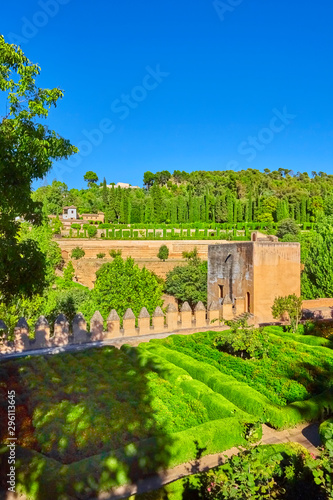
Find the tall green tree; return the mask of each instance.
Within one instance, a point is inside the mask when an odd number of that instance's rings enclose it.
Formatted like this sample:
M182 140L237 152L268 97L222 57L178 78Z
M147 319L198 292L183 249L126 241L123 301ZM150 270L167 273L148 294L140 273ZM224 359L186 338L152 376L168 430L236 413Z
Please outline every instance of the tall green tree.
M207 262L202 260L198 257L196 249L191 252L183 253L188 263L184 266L177 266L172 270L167 273L166 282L166 292L178 299L180 303L187 301L193 309L200 300L207 305Z
M98 177L96 173L92 171L88 171L84 176L84 180L87 182L89 187L95 186L98 181Z
M135 264L132 258L123 259L120 255L116 255L112 262L104 264L97 272L95 286L93 292L93 299L96 306L104 317L107 317L111 309L115 309L120 317L123 316L127 308L131 308L136 316L138 316L142 307L146 307L151 315L157 307L162 305L163 282L156 275L145 268L141 269Z
M39 66L30 61L19 47L6 43L4 37L0 34L0 88L7 103L8 113L0 118L0 290L3 300L9 300L14 294L30 295L41 290L45 284L45 257L34 240L28 239L19 241L18 234L20 224L15 218L20 217L32 224L42 224L42 204L31 198L31 183L42 178L51 170L53 161L67 158L78 150L49 127L42 121L46 119L51 108L56 106L58 100L63 97L63 91L58 88L46 89L37 87L36 80L41 71Z
M302 294L305 299L333 297L333 268L332 264L333 260L333 217L330 217L317 225L315 234L309 243L309 246L301 278Z

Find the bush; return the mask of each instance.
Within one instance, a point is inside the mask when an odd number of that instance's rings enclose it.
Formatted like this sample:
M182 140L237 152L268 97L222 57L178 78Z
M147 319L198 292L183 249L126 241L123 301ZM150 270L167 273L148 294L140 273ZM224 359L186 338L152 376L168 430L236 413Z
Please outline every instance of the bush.
M97 228L94 226L89 226L87 230L89 238L95 237L97 234Z
M115 249L111 250L110 249L109 254L112 258L116 258L117 256L120 257L122 253L122 251L120 250L113 250Z
M252 329L238 329L235 331L231 331L224 335L216 338L213 344L220 350L242 358L249 358L260 359L268 354L269 346L269 339L267 334L264 330L251 328Z
M106 254L104 253L99 253L95 256L99 259L103 259L104 258Z
M274 318L282 318L285 313L287 313L289 317L292 330L296 333L298 326L298 324L302 314L302 303L303 301L301 297L296 296L296 294L294 294L284 297L277 297L274 301L272 308L272 314Z
M139 269L132 258L122 259L121 255L117 255L111 263L106 263L96 272L96 280L93 294L97 308L100 310L101 314L107 316L111 309L115 309L121 318L123 316L127 308L131 308L137 317L142 307L146 307L151 315L157 307L162 305L163 281L154 274L145 268Z
M169 250L167 246L166 245L162 245L160 248L158 253L157 256L159 259L164 261L168 259L169 255Z
M277 228L277 233L278 238L283 238L287 235L298 236L300 232L300 229L296 222L292 219L283 219L278 223Z
M82 248L78 247L77 247L73 249L71 253L71 258L75 259L76 260L80 259L80 258L84 257L85 253L85 252Z
M75 270L72 261L69 261L67 265L64 269L64 279L66 283L71 283L73 280L75 274Z

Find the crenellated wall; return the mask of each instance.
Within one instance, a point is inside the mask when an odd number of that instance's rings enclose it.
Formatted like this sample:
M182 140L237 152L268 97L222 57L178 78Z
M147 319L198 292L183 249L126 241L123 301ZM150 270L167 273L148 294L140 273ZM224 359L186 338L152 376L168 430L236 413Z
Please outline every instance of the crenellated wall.
M217 305L212 304L208 312L202 302L197 303L194 314L186 301L179 312L174 304L168 304L166 315L158 306L151 317L146 308L142 308L137 318L131 309L127 309L122 319L122 327L119 315L115 310L111 311L106 321L107 327L105 332L103 316L97 310L90 321L90 331L87 330L87 324L82 314L78 313L75 317L70 328L67 318L62 314L55 320L53 335L51 336L49 323L43 315L36 322L33 339L29 334L28 324L24 318L20 319L14 331L14 341L9 341L6 334L0 341L0 356L50 347L62 347L70 344L74 345L110 339L117 339L175 332L176 333L216 329L220 324L219 319L219 313ZM6 326L2 321L1 329L6 332Z

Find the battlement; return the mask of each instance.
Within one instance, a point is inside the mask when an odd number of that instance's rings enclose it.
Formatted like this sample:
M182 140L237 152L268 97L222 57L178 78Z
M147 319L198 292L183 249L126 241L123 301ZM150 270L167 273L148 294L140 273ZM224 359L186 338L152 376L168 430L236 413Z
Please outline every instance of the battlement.
M202 331L214 329L219 326L220 315L217 304L213 303L207 310L202 302L197 303L194 314L186 301L179 312L172 303L168 306L165 314L160 307L156 308L151 317L146 308L142 308L137 318L131 309L127 309L121 321L117 311L112 310L105 322L99 311L95 312L90 321L90 331L87 330L87 323L83 315L79 313L75 316L71 326L65 315L60 314L55 321L52 336L50 325L45 317L41 316L36 323L34 332L29 332L28 324L23 317L19 320L14 330L14 339L10 340L7 333L8 327L0 320L0 327L4 334L0 342L0 356L50 347L61 347L71 344L82 344L111 339L117 339L167 333L189 333L196 331Z

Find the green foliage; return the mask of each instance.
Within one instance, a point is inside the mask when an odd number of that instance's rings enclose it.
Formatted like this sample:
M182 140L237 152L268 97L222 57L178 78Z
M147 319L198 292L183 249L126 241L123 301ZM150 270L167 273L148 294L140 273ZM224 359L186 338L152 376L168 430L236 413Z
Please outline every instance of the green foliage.
M320 438L322 443L330 453L333 459L333 418L331 418L321 423L319 430Z
M269 348L266 356L260 359L245 359L217 350L214 344L216 333L195 334L187 337L176 335L164 340L150 342L147 347L177 366L187 371L190 376L204 383L246 412L262 417L273 425L279 428L295 425L299 422L321 417L327 407L333 409L333 399L331 391L332 382L329 374L333 363L333 355L331 350L323 347L312 347L285 339L280 339L269 332L278 327L268 327L264 329L269 337L267 344Z
M103 259L104 258L106 254L104 253L99 253L95 256L99 259Z
M35 324L38 318L43 312L46 300L43 296L37 294L27 298L17 296L12 298L9 303L0 302L0 319L7 325L7 333L9 334L9 338L13 338L14 330L20 318L24 317L28 324L30 331L34 331Z
M81 311L84 313L86 309L86 304L89 303L90 297L90 291L85 288L70 287L69 289L55 290L50 290L47 296L44 306L43 314L49 322L52 328L54 323L59 314L64 314L69 322L70 326L76 314Z
M72 250L71 254L71 258L75 259L76 260L80 259L80 258L84 257L85 253L85 252L82 248L78 247L76 247Z
M98 177L96 173L91 171L89 171L84 175L84 179L87 183L88 181L88 186L91 187L97 183L98 181Z
M302 293L306 299L333 297L333 269L331 264L333 257L333 218L329 217L316 226L316 233L309 243L308 251L304 262L305 266L301 277L302 289Z
M109 253L112 258L121 257L122 251L120 250L115 250L113 249L109 251Z
M278 223L276 235L281 239L286 237L287 235L292 237L296 237L296 240L292 240L297 242L297 238L300 232L300 229L295 220L291 219L283 219Z
M160 248L158 253L157 256L159 259L164 261L168 259L169 255L169 250L167 246L166 245L162 245Z
M215 338L214 345L220 350L245 359L260 359L267 355L269 348L268 346L269 340L268 336L264 329L247 328L249 329L237 329L233 331L231 330L225 335Z
M201 474L198 488L201 492L200 498L207 500L270 499L274 498L292 500L299 498L303 500L322 499L332 498L332 467L329 463L328 456L324 454L317 459L304 448L296 444L262 446L256 447L232 457L224 464L218 468L205 473Z
M95 237L97 234L97 228L95 226L91 225L90 224L87 230L87 231L89 238Z
M52 233L55 234L61 234L61 230L63 227L63 225L60 220L58 215L57 214L56 218L52 219L51 225Z
M167 293L177 298L180 303L187 301L192 308L200 301L207 305L207 261L201 261L197 254L197 250L196 248L191 252L183 253L188 262L185 266L177 266L167 273L165 287Z
M66 284L71 284L73 280L75 274L75 270L72 261L69 261L67 265L64 269L64 279Z
M287 313L288 314L291 326L293 332L297 332L298 324L302 314L302 304L303 300L302 297L298 297L294 294L288 296L284 297L277 297L274 301L272 308L272 314L274 318L278 318L282 319L283 315Z
M4 37L0 34L0 86L4 99L8 105L8 114L0 118L0 272L0 290L3 300L10 302L12 295L33 295L37 291L41 291L46 284L45 273L46 260L35 242L31 240L19 241L18 234L20 224L14 219L20 217L32 224L41 225L42 217L42 208L41 203L31 198L31 185L33 181L43 178L52 167L53 161L68 157L78 150L68 141L60 137L40 121L47 118L50 109L56 106L58 100L63 97L63 93L59 88L49 89L38 88L35 81L40 72L39 66L29 61L20 48L6 43Z
M146 307L149 313L152 314L157 306L162 306L162 301L163 285L160 280L156 275L145 268L141 269L135 264L133 258L122 259L121 255L116 255L111 263L104 264L96 273L96 280L93 295L96 304L102 315L106 317L112 309L115 309L122 318L127 308L131 308L137 317L142 307Z

